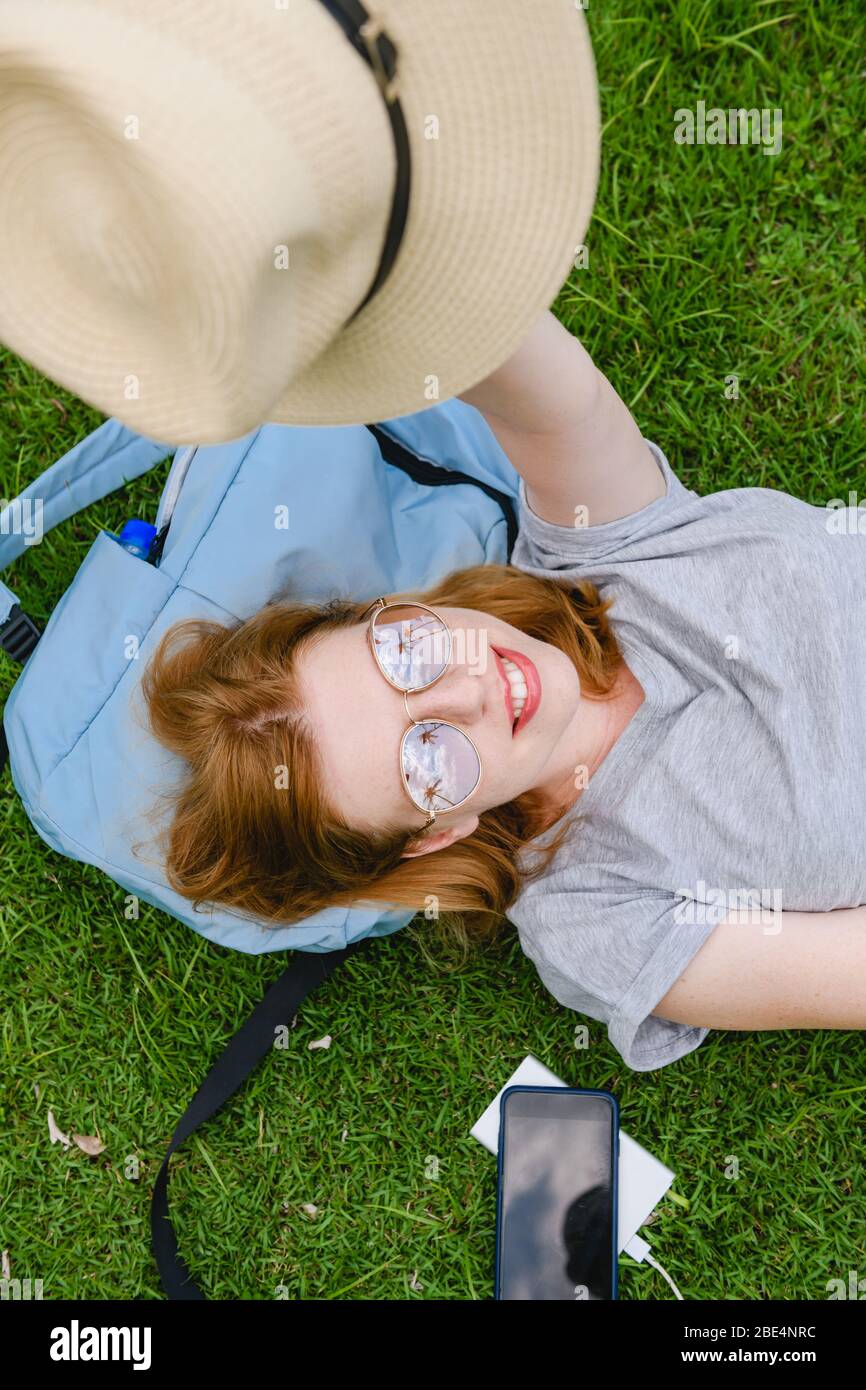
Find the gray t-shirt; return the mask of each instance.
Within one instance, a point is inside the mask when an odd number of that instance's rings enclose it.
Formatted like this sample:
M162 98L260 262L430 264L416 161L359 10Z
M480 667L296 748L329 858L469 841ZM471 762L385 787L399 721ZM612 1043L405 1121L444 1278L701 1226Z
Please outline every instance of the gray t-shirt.
M529 573L591 579L613 603L608 615L626 660L643 687L646 697L572 808L580 820L542 878L524 887L508 914L543 983L561 1004L606 1024L610 1040L632 1070L661 1068L698 1047L709 1031L651 1016L654 1009L729 909L753 907L754 919L740 929L778 933L780 910L823 911L866 903L866 533L866 512L853 506L813 506L781 491L755 487L730 489L701 497L678 480L660 449L647 441L666 479L667 493L630 516L596 526L557 527L531 512L521 485L520 531L511 562Z

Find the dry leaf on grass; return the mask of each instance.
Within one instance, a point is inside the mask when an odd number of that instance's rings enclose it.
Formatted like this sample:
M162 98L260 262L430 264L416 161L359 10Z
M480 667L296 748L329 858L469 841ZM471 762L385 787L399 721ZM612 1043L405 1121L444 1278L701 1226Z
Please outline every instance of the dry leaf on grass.
M63 1132L56 1123L53 1113L50 1109L48 1115L49 1136L51 1143L59 1142L67 1149L74 1143L79 1149L89 1156L96 1157L105 1150L105 1144L96 1136L87 1136L73 1133L71 1137Z
M69 1148L72 1142L68 1135L64 1134L57 1125L54 1118L53 1112L49 1109L48 1114L48 1119L49 1137L52 1144L58 1142L62 1144L65 1148Z
M97 1137L93 1136L82 1136L73 1133L72 1138L76 1145L85 1153L90 1156L96 1156L103 1152L105 1148L105 1144Z
M311 1041L308 1045L309 1050L324 1048L325 1049L331 1047L332 1039L331 1035L325 1035L324 1037L318 1040Z

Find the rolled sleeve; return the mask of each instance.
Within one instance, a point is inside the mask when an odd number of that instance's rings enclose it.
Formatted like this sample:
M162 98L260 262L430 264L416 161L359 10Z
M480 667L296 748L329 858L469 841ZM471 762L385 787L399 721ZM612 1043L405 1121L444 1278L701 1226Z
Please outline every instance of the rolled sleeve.
M511 562L519 568L549 570L569 567L590 559L601 559L618 552L624 544L655 530L663 530L669 525L672 513L684 504L695 500L699 495L684 485L674 472L663 451L652 441L644 440L658 465L666 485L665 493L638 510L608 522L591 525L565 526L550 522L538 516L530 507L527 499L525 481L520 480L518 498L519 531Z
M633 1071L649 1071L668 1065L696 1049L711 1030L657 1018L652 1012L714 930L715 923L685 924L676 920L677 897L661 892L642 895L612 895L604 902L585 903L580 892L539 895L521 909L520 903L508 913L518 930L523 951L533 962L543 984L561 1004L605 1024L611 1044Z

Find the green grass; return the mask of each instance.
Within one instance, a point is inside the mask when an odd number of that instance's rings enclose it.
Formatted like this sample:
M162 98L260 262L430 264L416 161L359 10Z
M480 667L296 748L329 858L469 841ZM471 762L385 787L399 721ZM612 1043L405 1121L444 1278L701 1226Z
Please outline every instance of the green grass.
M572 1084L611 1089L620 1100L623 1127L677 1172L649 1230L655 1252L688 1299L824 1299L828 1279L866 1276L861 1193L866 1102L861 1035L831 1032L713 1033L695 1053L656 1074L630 1073L594 1022L589 1052L573 1050L575 1017L547 995L511 933L459 969L436 968L422 947L431 926L422 922L352 958L301 1012L288 1049L274 1052L239 1097L174 1159L173 1203L182 1249L210 1297L272 1299L279 1284L304 1298L467 1299L491 1297L496 1161L467 1135L471 1124L528 1051ZM612 1L589 7L605 120L603 173L586 269L574 272L557 305L690 487L703 491L746 485L778 486L816 503L866 487L863 406L865 27L860 2L727 4L682 0L655 8ZM36 836L6 780L2 792L0 1249L8 1250L13 1277L43 1278L45 1298L155 1298L161 1293L149 1252L149 1193L173 1126L203 1074L285 961L226 953L146 905L138 922L124 920L124 892L95 871L59 858ZM0 354L0 492L8 498L102 420L9 353ZM167 464L48 536L15 565L12 582L27 609L44 623L102 525L115 529L131 514L153 517ZM783 108L783 152L772 159L756 148L676 146L673 113L701 99L709 105ZM623 1299L665 1299L671 1292L652 1268L621 1261ZM48 1108L64 1131L100 1135L107 1147L97 1159L48 1143ZM0 696L10 690L17 672L2 658ZM740 376L740 400L725 399L725 376ZM309 1051L308 1042L331 1033L331 1049Z

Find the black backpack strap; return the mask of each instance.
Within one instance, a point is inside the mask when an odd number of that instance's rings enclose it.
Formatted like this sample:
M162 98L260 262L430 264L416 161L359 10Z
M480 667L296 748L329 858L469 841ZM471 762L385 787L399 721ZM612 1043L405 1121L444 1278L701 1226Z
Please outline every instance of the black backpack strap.
M6 620L0 627L0 647L14 660L24 663L28 659L41 637L41 633L36 623L16 603L10 611ZM0 775L9 761L8 744L3 723L3 710L0 708Z
M12 607L6 620L0 627L0 646L12 659L24 663L36 646L41 635L40 630L34 621L16 603Z
M296 1012L308 995L350 955L368 943L369 938L363 938L339 950L327 953L296 952L289 966L269 989L250 1016L224 1049L195 1094L176 1128L154 1186L151 1204L152 1246L164 1292L172 1300L205 1300L206 1296L193 1281L180 1252L169 1212L168 1193L170 1157L198 1126L211 1118L238 1089L274 1045L276 1029L282 1025L289 1027Z
M468 474L419 457L377 425L369 423L366 427L374 437L386 462L400 469L417 482L432 486L470 484L478 488L497 502L505 517L507 538L507 555L510 559L518 533L518 516L514 500L510 494Z

